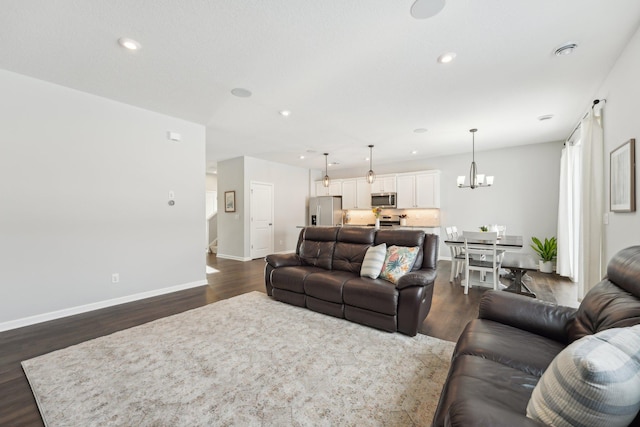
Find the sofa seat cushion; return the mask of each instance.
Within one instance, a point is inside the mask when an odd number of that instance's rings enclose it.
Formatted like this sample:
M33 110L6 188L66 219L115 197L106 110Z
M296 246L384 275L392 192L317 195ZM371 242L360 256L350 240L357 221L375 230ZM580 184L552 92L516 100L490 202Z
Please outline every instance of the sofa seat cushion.
M343 300L345 304L352 306L361 308L388 315L396 315L398 299L398 292L394 284L381 279L372 279L364 277L359 277L350 280L345 283L343 289Z
M468 414L467 422L458 419L455 425L505 425L494 417L501 412L517 414L518 419L526 420L526 408L532 392L539 379L538 376L528 374L498 362L471 355L462 355L453 359L448 379L444 386L433 422L434 426L443 426L448 415L454 416L457 402L468 402L479 401L475 406L476 414ZM478 424L477 419L496 420L483 424ZM518 423L509 425L522 425Z
M321 300L343 304L343 286L345 282L355 277L355 274L344 271L335 271L317 272L309 275L305 278L304 285L304 290L305 294Z
M539 378L556 355L563 350L564 344L526 331L486 319L474 319L466 326L457 343L454 355L473 355L497 362Z
M289 267L284 267L273 270L271 277L271 282L273 287L298 293L304 294L304 280L309 274L327 271L321 268L308 266L291 266Z

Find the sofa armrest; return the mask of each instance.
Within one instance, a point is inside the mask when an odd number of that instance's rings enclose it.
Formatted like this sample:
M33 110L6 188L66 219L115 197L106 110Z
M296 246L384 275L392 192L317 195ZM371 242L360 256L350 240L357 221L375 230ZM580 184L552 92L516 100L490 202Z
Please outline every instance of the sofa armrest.
M487 291L480 300L479 314L478 318L491 320L511 326L564 343L568 343L568 329L575 316L576 309L545 302L525 296L502 291Z
M293 253L289 253L285 254L273 254L267 255L265 259L268 264L275 268L291 266L298 266L302 265L301 259L297 254Z
M414 286L426 286L433 283L436 277L436 269L421 269L419 270L410 272L401 277L395 287L399 290Z

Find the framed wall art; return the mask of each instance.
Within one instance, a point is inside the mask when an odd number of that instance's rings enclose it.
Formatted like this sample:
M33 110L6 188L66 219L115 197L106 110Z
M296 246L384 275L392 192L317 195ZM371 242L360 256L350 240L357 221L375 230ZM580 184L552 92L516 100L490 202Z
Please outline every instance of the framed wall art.
M235 195L235 191L225 191L224 194L225 208L225 212L235 212L236 210Z
M613 212L632 212L636 211L635 202L635 139L631 139L610 152L610 210Z

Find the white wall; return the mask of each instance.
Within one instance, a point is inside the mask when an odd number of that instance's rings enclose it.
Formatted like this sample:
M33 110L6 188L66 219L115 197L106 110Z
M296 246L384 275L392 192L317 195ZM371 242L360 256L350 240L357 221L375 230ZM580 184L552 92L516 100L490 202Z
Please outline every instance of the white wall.
M246 173L244 178L248 195L251 181L270 183L274 184L274 252L294 251L300 230L295 226L306 225L306 207L308 199L309 177L308 169L273 162L265 161L245 156ZM250 247L250 243L247 239L245 251L248 257Z
M244 158L239 157L219 162L218 166L218 257L242 260L244 259L244 237L245 233L244 224L245 211L244 196L245 189L244 184ZM235 212L225 212L225 192L235 191Z
M556 236L558 203L560 158L562 146L562 142L554 142L521 146L497 150L476 152L476 161L479 172L495 176L494 186L488 188L460 189L456 186L457 175L468 175L471 161L471 154L446 156L393 164L374 165L375 174L384 174L436 169L441 170L441 236L445 236L444 227L454 225L460 230L477 230L480 225L498 224L507 225L507 234L523 235L525 246L523 251L534 253L529 247L531 236L544 237ZM343 178L363 175L360 170L340 170L333 173L332 177ZM448 247L441 243L440 248L440 257L446 258L450 256Z
M219 198L224 199L224 191L236 190L236 214L224 213L224 205L219 203L218 248L218 257L247 260L250 256L250 222L249 207L251 182L271 183L274 187L274 252L286 252L295 250L299 231L296 226L305 224L307 202L309 195L309 173L308 169L247 157L242 157L219 162L218 169Z
M623 143L632 138L636 139L636 208L640 210L640 181L638 180L640 151L640 85L638 81L640 74L640 29L633 37L620 57L595 97L596 99L605 98L606 102L603 112L603 120L605 151L605 175L606 187L605 196L606 212L609 211L609 153ZM605 257L607 261L617 252L626 247L640 244L640 215L637 211L630 213L619 213L609 212L609 224L605 228Z
M0 70L0 128L2 132L0 148L0 330L121 301L205 283L205 223L204 218L205 128L199 125L12 73ZM182 142L177 143L167 140L168 130L182 134ZM168 206L168 191L175 191L176 206ZM120 273L120 283L112 284L112 273Z
M205 185L206 191L217 191L217 184L218 180L217 178L217 174L213 174L207 173L205 179Z

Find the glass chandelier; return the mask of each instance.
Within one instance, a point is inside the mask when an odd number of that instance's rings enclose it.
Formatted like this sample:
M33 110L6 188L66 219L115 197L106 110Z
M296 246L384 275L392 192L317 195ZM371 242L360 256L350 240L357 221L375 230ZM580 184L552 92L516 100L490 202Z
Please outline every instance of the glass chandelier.
M473 128L469 130L472 134L472 161L469 174L470 181L469 185L465 185L465 176L458 176L457 180L457 184L458 188L469 188L474 189L478 187L488 187L492 185L494 180L494 176L486 176L486 183L485 180L485 174L477 174L477 167L475 161L475 133L478 129Z
M328 153L324 153L325 159L325 175L323 179L323 186L325 187L329 187L330 183L330 178L328 175Z
M370 158L369 156L370 164L370 169L366 175L366 179L367 183L372 184L375 180L376 176L373 170L372 169L372 149L375 145L367 145L370 149Z

